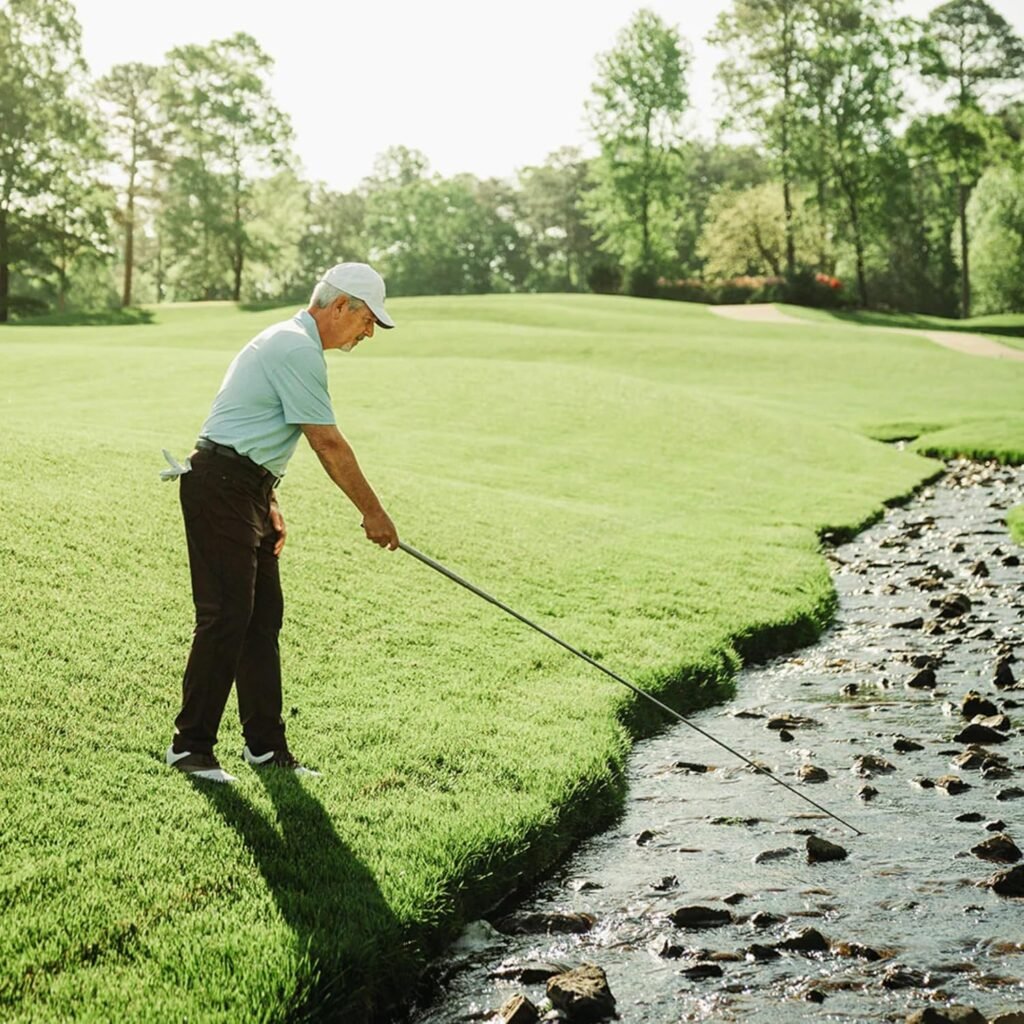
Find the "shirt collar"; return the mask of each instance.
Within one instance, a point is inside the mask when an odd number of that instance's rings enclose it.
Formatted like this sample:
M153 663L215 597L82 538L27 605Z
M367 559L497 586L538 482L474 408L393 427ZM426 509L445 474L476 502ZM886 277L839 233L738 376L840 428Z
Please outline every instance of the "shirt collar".
M322 347L322 343L316 322L312 316L307 310L303 309L296 314L294 319L315 342Z

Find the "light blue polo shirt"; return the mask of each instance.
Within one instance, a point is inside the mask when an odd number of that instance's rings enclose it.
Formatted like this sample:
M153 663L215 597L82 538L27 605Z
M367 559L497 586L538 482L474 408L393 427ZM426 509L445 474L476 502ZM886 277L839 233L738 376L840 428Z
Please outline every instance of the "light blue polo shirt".
M290 319L268 327L245 346L231 363L199 436L233 448L278 477L282 476L302 434L300 424L330 425L336 423L328 389L326 360L315 320L303 309Z

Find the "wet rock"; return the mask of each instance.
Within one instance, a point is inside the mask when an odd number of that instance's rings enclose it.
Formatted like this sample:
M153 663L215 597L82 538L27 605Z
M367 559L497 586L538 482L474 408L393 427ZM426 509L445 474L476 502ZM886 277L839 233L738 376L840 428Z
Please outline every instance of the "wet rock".
M802 764L797 773L797 777L801 781L809 783L821 783L827 781L829 777L828 771L818 766L810 764Z
M894 737L893 747L897 752L904 753L919 751L925 749L923 744L901 735Z
M882 987L892 990L927 987L928 977L922 972L895 964L883 974L881 981Z
M685 956L689 956L693 952L689 948L673 942L668 937L662 937L647 947L653 954L665 959L679 959Z
M872 800L877 796L879 791L875 787L866 784L858 789L858 797L866 802Z
M588 1022L602 1020L615 1015L616 1001L609 988L605 972L597 965L585 964L578 968L552 978L547 982L547 996L554 1007L567 1013L570 1021Z
M978 692L971 690L962 699L960 710L963 717L969 721L979 715L994 715L998 713L998 708L993 702L981 696Z
M970 612L972 605L970 598L961 593L951 593L941 600L938 606L938 614L941 619L953 619L958 618Z
M1011 1011L1007 1012L1000 1012L990 1019L989 1024L1024 1024L1024 1011Z
M965 823L976 823L982 821L984 816L977 812L966 812L956 816L954 820Z
M702 774L712 770L709 766L705 764L683 761L677 761L672 766L673 770L680 771L689 774Z
M508 915L495 923L498 930L507 935L530 934L552 934L556 933L581 934L590 931L596 923L596 918L592 914L573 912L534 912Z
M958 769L967 770L980 770L987 760L987 752L982 748L978 748L972 746L952 759L951 764Z
M662 892L670 891L678 887L679 882L677 876L672 875L670 876L664 876L657 882L652 884L651 888L655 891Z
M980 715L976 716L972 720L970 724L976 724L995 729L1002 732L1009 732L1011 728L1011 722L1008 716L1004 712L986 716Z
M525 996L517 993L504 1003L497 1013L501 1024L535 1024L539 1019L539 1012L536 1006Z
M1013 786L999 790L995 795L995 799L1002 802L1014 800L1024 797L1024 788Z
M823 1004L827 997L826 993L818 989L809 989L804 995L804 1000L817 1004Z
M682 969L679 973L683 976L691 980L701 980L722 977L724 972L719 964L712 962L699 962Z
M781 958L781 953L773 946L764 945L755 943L750 945L745 952L746 959L756 961L769 961Z
M760 864L767 863L787 858L794 855L798 852L796 848L792 847L783 847L763 851L754 856L751 861L755 864Z
M858 694L859 690L859 684L855 682L851 682L844 685L839 691L842 696L854 696Z
M1021 851L1008 835L1002 833L993 836L971 848L971 853L982 859L1005 863L1015 863L1022 858Z
M760 823L762 819L756 818L746 818L738 817L718 816L710 819L710 824L715 825L738 825L747 827L751 827Z
M953 553L963 553L965 550L965 546L962 542L958 541L953 543L950 547L950 551Z
M1001 560L1001 565L1008 567L1016 567L1021 564L1019 556L1012 554L1005 557Z
M925 668L919 671L906 681L906 687L914 689L934 689L937 684L935 669Z
M985 781L1006 779L1012 776L1013 772L1010 768L1003 764L996 762L988 758L982 768L982 777Z
M988 567L984 560L978 560L972 564L969 570L970 575L983 578L990 575Z
M922 631L928 635L935 636L944 635L946 631L942 625L937 620L928 623Z
M555 961L524 961L503 964L489 973L489 977L504 980L515 980L525 984L534 984L545 982L550 978L571 970L571 965Z
M955 1004L942 1007L928 1006L909 1015L906 1019L906 1024L987 1024L986 1019L976 1008Z
M766 717L765 714L748 709L744 709L732 712L732 717L740 719L762 719Z
M841 846L816 836L809 836L806 841L807 860L810 864L847 859L848 851Z
M1005 822L1000 819L988 822L985 826L986 831L995 832L1003 832L1007 827Z
M930 789L934 789L936 785L935 781L929 778L921 776L918 776L911 780L913 785L915 785L919 788L927 790Z
M1024 897L1024 865L1019 865L1013 868L1004 871L998 872L980 884L991 889L999 895L1013 897Z
M786 922L786 917L765 911L759 911L750 918L750 924L757 929L762 929L774 926Z
M910 619L897 621L891 623L891 628L911 630L919 630L923 628L924 624L924 619L919 616Z
M1004 689L1016 687L1016 680L1008 658L1004 657L998 661L994 672L993 685L998 689Z
M820 724L815 720L810 717L787 714L774 716L769 718L766 724L766 728L770 730L790 730L805 727L812 727Z
M806 952L824 952L829 950L831 943L814 927L809 927L789 935L775 944L776 949L785 951Z
M722 898L722 902L723 902L731 906L736 905L742 902L747 898L746 894L739 892L735 892Z
M965 792L971 788L970 784L966 782L957 775L945 775L935 780L935 786L943 790L950 795L956 795Z
M861 959L871 962L879 961L882 957L882 954L874 948L857 943L838 942L832 945L832 951L837 955L845 957Z
M661 833L651 830L644 829L634 837L634 841L637 846L645 846L652 842Z
M895 766L883 757L871 754L857 756L854 761L851 771L863 777L870 778L877 774L882 774L895 771Z
M692 930L696 930L717 927L733 922L733 914L727 910L697 905L693 905L679 908L668 915L669 919L676 927Z
M1002 731L973 721L953 737L957 743L975 744L1003 743L1007 738Z

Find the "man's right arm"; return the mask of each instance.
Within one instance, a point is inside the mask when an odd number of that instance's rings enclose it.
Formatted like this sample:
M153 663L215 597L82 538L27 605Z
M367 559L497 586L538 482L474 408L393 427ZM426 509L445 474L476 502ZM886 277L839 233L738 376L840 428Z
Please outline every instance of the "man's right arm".
M368 539L393 551L398 547L399 539L394 525L382 506L376 494L359 467L354 451L335 425L302 424L301 429L330 477L352 502L363 516L363 526Z

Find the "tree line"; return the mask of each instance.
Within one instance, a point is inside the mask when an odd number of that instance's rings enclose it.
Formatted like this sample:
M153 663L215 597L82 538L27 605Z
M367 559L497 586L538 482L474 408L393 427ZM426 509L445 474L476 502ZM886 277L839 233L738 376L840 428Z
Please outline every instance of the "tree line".
M170 49L160 66L128 62L92 79L82 55L80 27L71 0L4 0L0 5L0 321L45 312L203 299L268 302L300 300L323 269L341 259L372 261L387 276L390 294L451 294L505 291L600 291L712 301L781 300L909 310L953 316L1024 308L1024 43L986 0L948 0L921 21L896 16L893 0L733 0L709 38L727 54L716 74L729 103L721 128L743 130L750 144L689 138L683 129L692 52L684 37L650 10L639 10L598 63L586 112L597 154L564 148L506 180L432 174L426 154L398 146L379 155L370 176L348 193L302 178L292 126L270 92L271 57L248 34Z

